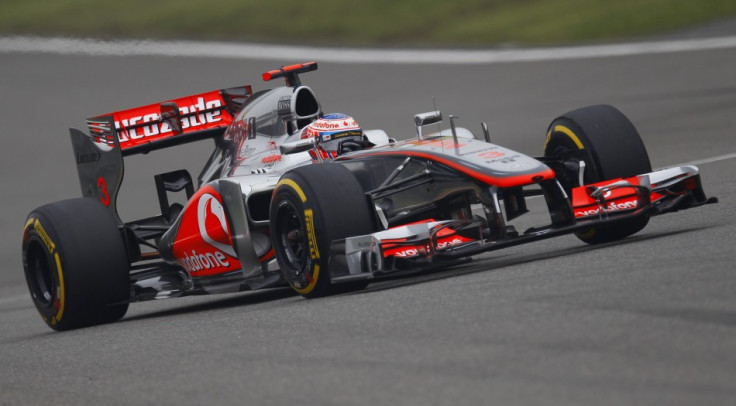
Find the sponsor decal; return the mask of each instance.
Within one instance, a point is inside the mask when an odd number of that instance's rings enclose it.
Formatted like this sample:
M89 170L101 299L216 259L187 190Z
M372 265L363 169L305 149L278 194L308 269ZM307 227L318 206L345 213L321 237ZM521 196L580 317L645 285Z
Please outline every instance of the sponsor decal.
M86 163L95 162L99 161L101 153L94 151L96 152L85 153L81 153L77 154L77 158L76 160L77 164L81 164Z
M505 155L503 152L497 151L485 151L477 154L478 157L484 159L492 159L501 157Z
M398 257L406 258L407 257L413 257L417 256L421 253L422 254L426 253L426 252L425 248L421 247L415 247L411 248L407 248L400 251L393 252L392 255Z
M121 143L162 135L175 132L168 122L161 122L161 115L157 112L151 112L151 113L138 115L128 118L120 119L115 121L115 126L118 131L119 139ZM222 120L221 109L223 105L219 98L211 99L206 99L200 96L196 98L196 102L190 105L178 107L182 116L181 123L182 130L192 129L196 129L205 125L216 123Z
M278 154L273 154L262 158L261 163L265 165L271 165L281 161L282 157L282 155Z
M631 200L633 201L621 202L620 203L614 202L610 202L606 208L605 207L605 212L608 212L624 210L636 209L638 205L638 200ZM575 217L582 217L594 215L600 213L601 209L599 206L594 209L582 210L575 211Z
M199 198L197 211L198 223L200 235L205 242L215 248L226 253L232 257L236 257L233 247L229 243L229 231L223 205L211 194L205 193Z
M457 237L449 241L439 242L437 243L436 249L440 250L463 243L464 242L466 242L464 240Z
M184 211L174 246L173 253L180 265L188 272L194 276L206 276L218 274L239 268L240 264L230 238L230 232L224 208L215 189L207 185L191 202Z
M516 154L518 155L506 156L502 158L498 158L492 159L485 161L486 163L490 164L494 163L507 164L515 163L517 159L523 159L523 156Z
M405 258L413 257L426 254L429 250L429 246L416 246L412 247L404 247L385 250L384 256L393 256ZM472 239L462 238L456 235L455 237L438 242L435 247L435 250L441 250L470 241L474 241Z
M469 148L465 148L461 151L456 151L455 155L465 157L467 156L480 157L478 158L501 156L505 154L499 146L492 145L487 147L482 144L475 142L471 142L467 144ZM471 157L468 159L472 159Z
M319 260L320 256L316 239L314 224L313 209L305 209L304 216L305 214L305 224L308 240L310 251L310 257L314 260Z
M306 126L302 131L300 137L300 139L304 139L313 138L318 135L318 132L311 128L311 126Z
M332 139L337 139L345 137L356 136L361 136L362 132L359 130L351 130L347 131L323 136L323 140L326 141Z
M213 268L225 268L230 267L230 263L225 255L221 251L209 252L202 254L198 254L195 250L191 250L191 255L185 253L184 258L180 259L179 263L184 267L186 271L193 274L199 271L206 270Z
M56 270L58 281L58 287L56 290L56 297L53 298L53 307L56 308L56 313L51 316L50 324L53 326L60 322L64 313L65 305L65 285L61 262L59 253L56 249L56 245L49 236L42 226L40 222L37 218L32 218L28 220L24 233L24 239L28 239L27 234L31 225L46 246L49 252L53 257L54 264L56 265ZM45 301L51 301L51 296L45 291L44 298ZM49 322L49 317L41 313L42 318L45 322Z
M347 121L343 120L337 120L321 119L312 123L310 126L315 129L320 130L327 130L344 129L346 130L351 129L355 129L360 128L355 120L351 120Z
M467 145L467 143L461 143L455 144L454 140L450 139L438 139L440 140L435 140L427 142L424 145L431 148L437 148L448 149L459 148L463 147Z
M280 116L290 115L291 113L291 99L290 97L286 97L278 100L277 107L277 114Z
M33 224L34 229L42 240L46 246L50 254L53 254L55 250L55 244L48 235L41 225L40 221L36 218Z
M301 133L301 139L320 137L321 141L326 141L337 138L349 136L362 136L362 131L357 122L352 118L347 116L337 119L325 116L309 124Z
M247 144L243 144L239 150L238 153L238 157L242 159L246 158L253 154L256 150L256 148L248 145Z

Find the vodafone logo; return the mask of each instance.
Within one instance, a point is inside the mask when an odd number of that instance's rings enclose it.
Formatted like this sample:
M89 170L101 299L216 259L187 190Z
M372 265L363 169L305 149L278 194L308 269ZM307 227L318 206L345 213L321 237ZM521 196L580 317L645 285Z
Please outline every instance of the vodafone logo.
M282 155L278 154L273 154L262 158L261 163L265 165L274 164L282 160Z
M413 257L417 256L421 254L426 254L429 248L429 246L424 247L418 246L416 247L408 248L394 252L391 255L398 257ZM461 244L468 241L472 241L469 239L462 239L458 237L455 237L450 240L438 242L436 245L436 250L442 250L446 248Z
M638 205L637 199L632 201L618 203L612 202L607 206L605 210L606 212L624 210L636 209ZM594 209L576 211L575 213L576 217L581 217L593 215L597 214L601 211L599 207Z
M221 251L210 252L203 254L198 254L195 250L191 250L191 254L184 252L184 258L180 259L180 264L190 273L195 273L199 271L206 270L213 268L229 267L230 264L225 255Z
M400 251L395 252L393 255L397 257L411 257L418 256L421 252L422 254L426 252L426 250L422 248L407 248L407 249Z
M240 266L240 262L233 246L226 214L219 194L214 187L207 185L200 190L182 214L177 233L172 249L172 253L179 265L183 267L189 274L199 277L222 274L225 272L237 270Z
M236 259L237 256L233 248L229 243L229 231L223 206L212 194L204 193L198 201L197 214L199 231L202 238L206 243Z
M334 122L324 121L322 122L315 122L313 125L314 128L321 129L336 129L344 127L347 127L347 122L340 123Z

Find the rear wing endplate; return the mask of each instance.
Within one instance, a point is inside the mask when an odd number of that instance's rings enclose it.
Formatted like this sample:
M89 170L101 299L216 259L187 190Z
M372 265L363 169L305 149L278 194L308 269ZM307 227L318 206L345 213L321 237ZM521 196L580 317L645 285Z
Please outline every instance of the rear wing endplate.
M119 224L123 224L118 214L116 204L118 192L122 183L124 171L123 156L145 153L155 150L222 135L252 92L251 86L242 86L203 93L94 117L87 120L89 135L77 129L69 129L81 188L83 196L100 200L114 215Z

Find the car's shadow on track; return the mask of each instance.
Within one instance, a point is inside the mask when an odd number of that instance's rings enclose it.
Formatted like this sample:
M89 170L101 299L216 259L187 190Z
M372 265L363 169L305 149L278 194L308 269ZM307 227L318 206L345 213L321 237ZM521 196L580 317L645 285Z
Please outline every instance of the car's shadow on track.
M256 291L228 294L223 296L215 295L203 295L199 297L206 297L213 300L202 303L197 303L159 311L153 311L124 318L117 323L121 323L163 317L185 314L190 314L234 307L253 305L274 301L290 297L296 296L296 293L290 287L281 287L279 288L272 288Z
M422 270L404 272L400 274L389 275L378 278L364 290L358 291L339 293L330 297L348 296L388 290L482 272L498 271L505 268L579 254L609 247L619 246L644 242L710 228L710 226L702 226L672 231L638 235L614 242L597 245L588 245L580 242L580 245L560 250L548 251L537 247L538 253L525 253L521 255L497 255L477 260L460 260L456 262ZM178 315L219 310L233 307L246 306L269 302L297 296L295 292L287 287L283 287L236 294L229 294L217 300L217 295L207 296L210 300L204 303L199 303L181 306L165 310L148 312L127 317L117 323L122 323Z
M295 292L289 287L281 287L261 290L223 295L203 295L198 297L209 299L205 302L186 305L176 305L177 300L166 301L177 307L164 310L143 311L144 313L127 316L120 320L106 325L113 326L124 323L182 315L187 315L202 312L215 311L232 307L254 305L296 296ZM25 342L31 339L40 339L51 338L58 334L72 334L82 330L104 328L103 325L85 327L65 332L57 332L50 329L45 329L40 333L1 341L0 345ZM138 303L131 303L131 309L135 307ZM145 302L139 304L145 307Z

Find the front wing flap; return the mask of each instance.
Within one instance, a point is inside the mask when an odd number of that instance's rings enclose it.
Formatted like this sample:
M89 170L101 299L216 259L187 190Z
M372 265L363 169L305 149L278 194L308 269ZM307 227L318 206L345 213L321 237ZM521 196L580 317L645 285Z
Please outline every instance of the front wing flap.
M704 204L717 202L715 198L708 199L703 191L698 168L694 166L681 166L656 171L624 179L616 179L578 187L572 189L572 204L576 219L595 218L602 220L614 217L618 214L644 209L648 209L649 216L671 212Z

